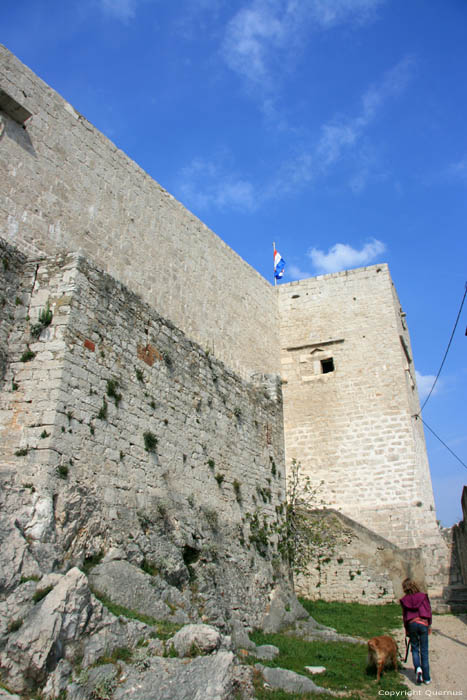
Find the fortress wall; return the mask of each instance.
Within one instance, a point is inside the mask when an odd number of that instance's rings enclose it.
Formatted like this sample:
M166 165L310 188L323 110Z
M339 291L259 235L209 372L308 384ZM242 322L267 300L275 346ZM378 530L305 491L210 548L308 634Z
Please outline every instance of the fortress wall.
M87 258L124 283L194 340L245 377L251 371L278 372L279 354L277 346L278 318L273 288L219 238L6 49L0 45L0 88L8 96L0 101L3 133L0 138L0 234L21 250L32 256L82 250ZM12 108L10 98L33 114L24 127L15 120L22 111Z
M17 308L14 332L10 335L9 364L1 398L2 466L10 475L10 487L30 498L23 526L42 571L81 563L84 557L119 546L133 563L164 557L162 568L178 557L184 570L181 554L187 546L195 555L199 592L207 620L228 619L233 611L250 626L261 621L280 566L273 533L263 531L265 521L270 523L278 517L276 507L284 501L285 477L281 393L277 377L260 375L254 383L247 383L189 339L133 293L76 254L62 254L28 266L36 270L25 305ZM54 319L37 340L31 339L30 328L49 301ZM27 345L36 354L29 362L20 362L21 353ZM143 434L150 432L156 441L152 450L147 451ZM115 382L113 394L120 394L120 401L109 395L109 382ZM18 385L15 391L10 390L12 377Z
M21 273L25 260L25 256L21 254L15 249L0 238L0 287L1 291L0 296L0 384L3 378L7 362L7 352L6 352L8 337L13 327L13 323L16 312L16 307L22 304L21 285Z
M422 434L412 415L419 410L408 332L396 298L387 265L383 264L314 278L279 286L278 292L281 320L281 354L284 398L286 459L297 458L316 484L324 480L322 495L328 506L335 508L403 548L438 542L432 489Z
M310 565L305 576L299 576L294 586L299 594L312 600L321 599L330 601L363 602L367 604L385 604L399 599L403 594L401 583L406 577L414 578L425 590L426 584L424 567L420 549L401 549L384 538L336 511L324 511L324 517L338 544L332 552L328 552Z

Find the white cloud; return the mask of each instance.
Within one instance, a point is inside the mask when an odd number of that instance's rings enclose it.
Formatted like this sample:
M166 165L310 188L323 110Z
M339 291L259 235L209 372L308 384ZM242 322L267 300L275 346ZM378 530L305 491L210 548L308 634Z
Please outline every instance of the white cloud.
M415 372L417 385L420 401L423 401L428 395L432 387L436 377L433 375L423 375L416 370ZM437 393L439 389L441 384L439 379L433 391L433 395Z
M386 248L383 242L373 239L364 245L361 250L357 250L346 244L338 243L331 247L327 253L315 248L311 248L308 252L308 255L311 259L314 267L318 273L330 273L339 271L345 269L364 266L373 261L384 252Z
M263 0L255 0L249 6L241 9L228 24L222 51L228 66L234 71L253 83L259 83L263 85L269 82L270 63L274 53L285 43L285 39L289 34L288 28L287 11L281 13L282 2Z
M298 57L304 42L309 40L310 33L314 30L325 30L344 22L356 22L361 23L372 17L376 8L386 0L313 0L313 2L300 2L296 0L252 0L233 16L227 26L222 49L223 56L228 66L248 81L257 86L267 87L273 84L276 90L279 74L283 67Z
M362 107L359 114L353 118L337 120L323 125L321 129L321 136L316 149L316 154L319 159L321 168L325 169L339 160L345 151L355 146L361 138L365 130L372 122L387 101L401 92L406 86L412 74L414 63L412 57L406 57L385 74L379 85L373 85L362 97Z
M183 201L189 206L199 210L205 210L211 208L223 209L227 208L248 211L254 210L257 205L257 199L253 185L249 181L239 177L232 172L227 172L221 161L225 159L220 157L213 161L197 158L182 170L177 188Z
M449 169L450 174L454 175L456 177L467 181L467 157L457 162L452 164Z
M299 280L308 278L312 275L308 272L302 271L299 267L293 264L290 264L286 266L287 277L289 277L293 280Z
M385 0L315 0L310 8L316 22L324 28L330 28L335 25L350 19L362 23L367 21L373 17L376 10Z
M125 21L132 20L136 13L136 8L139 0L100 0L102 10L107 14L111 15L120 20Z

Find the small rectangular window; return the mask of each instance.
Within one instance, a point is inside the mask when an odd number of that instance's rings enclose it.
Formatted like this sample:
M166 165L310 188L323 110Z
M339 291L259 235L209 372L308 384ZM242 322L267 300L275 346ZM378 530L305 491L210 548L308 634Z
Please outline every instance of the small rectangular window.
M326 373L333 372L335 368L333 358L326 358L328 359L321 360L321 365L322 373Z

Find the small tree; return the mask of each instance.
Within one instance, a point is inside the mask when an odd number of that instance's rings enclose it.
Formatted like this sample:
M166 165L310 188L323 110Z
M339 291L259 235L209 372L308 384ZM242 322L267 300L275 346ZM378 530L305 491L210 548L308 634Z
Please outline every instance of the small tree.
M337 519L331 520L324 516L323 507L324 503L319 497L319 491L323 482L316 486L312 484L310 478L300 473L301 467L300 463L293 459L287 478L287 499L283 516L278 521L277 529L279 537L279 550L283 557L287 561L295 575L306 575L309 564L331 556L339 540L339 529Z

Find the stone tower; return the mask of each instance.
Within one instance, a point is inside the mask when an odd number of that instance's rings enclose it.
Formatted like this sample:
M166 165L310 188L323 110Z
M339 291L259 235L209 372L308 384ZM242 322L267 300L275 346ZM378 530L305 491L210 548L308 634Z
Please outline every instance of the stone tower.
M282 285L277 290L280 311L282 376L283 382L286 454L288 461L295 457L315 483L324 482L322 495L327 505L336 509L402 548L409 548L439 542L432 488L421 420L416 417L420 410L407 323L386 264L315 277Z

